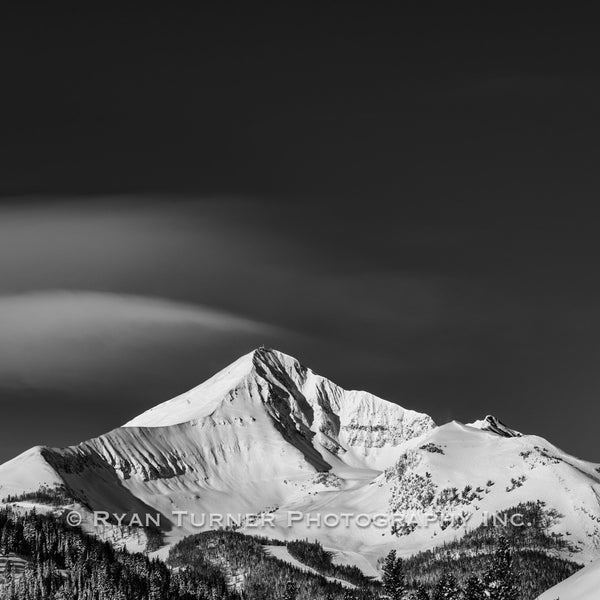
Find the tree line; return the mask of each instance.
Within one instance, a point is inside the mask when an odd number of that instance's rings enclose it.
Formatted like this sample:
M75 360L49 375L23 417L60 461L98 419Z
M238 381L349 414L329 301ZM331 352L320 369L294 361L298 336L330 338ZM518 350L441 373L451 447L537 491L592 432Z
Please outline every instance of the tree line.
M539 531L502 531L478 528L456 542L401 560L393 550L382 562L383 585L356 572L355 568L336 566L321 545L306 540L287 543L290 553L321 574L305 572L268 554L263 546L284 543L225 530L206 532L189 536L172 547L167 563L149 558L147 554L127 552L69 526L60 518L34 512L22 513L10 507L0 509L0 556L20 556L28 562L23 574L13 573L10 561L6 561L4 577L0 576L0 599L6 600L379 600L530 600L558 581L545 581L541 590L539 582L543 577L561 579L571 574L578 566L544 554L544 550L561 547L563 542L545 534L543 529L559 516L546 513L540 504L522 507L532 519L540 521ZM324 575L330 575L352 582L347 587L328 580ZM536 543L545 549L535 551Z

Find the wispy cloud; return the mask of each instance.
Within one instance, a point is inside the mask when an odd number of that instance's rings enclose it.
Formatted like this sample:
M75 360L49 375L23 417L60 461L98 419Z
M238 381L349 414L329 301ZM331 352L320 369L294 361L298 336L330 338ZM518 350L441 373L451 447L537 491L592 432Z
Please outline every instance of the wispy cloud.
M266 332L275 332L275 327L213 308L159 298L110 293L56 290L0 296L0 336L41 336L50 331L77 332L84 334L107 327L121 327L126 324L159 325L195 325L221 331Z
M0 374L2 386L62 389L80 385L105 386L108 380L115 385L129 378L132 386L147 371L156 368L158 363L174 379L176 374L196 363L210 362L213 351L217 357L225 350L240 353L267 340L276 340L283 334L276 327L212 308L157 298L82 291L46 291L0 297Z

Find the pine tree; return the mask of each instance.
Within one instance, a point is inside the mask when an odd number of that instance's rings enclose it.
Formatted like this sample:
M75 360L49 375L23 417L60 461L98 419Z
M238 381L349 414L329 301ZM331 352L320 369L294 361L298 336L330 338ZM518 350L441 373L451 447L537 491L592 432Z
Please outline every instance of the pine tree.
M463 596L464 600L480 600L485 597L485 586L479 577L472 575L474 576L469 577L466 582Z
M9 557L6 563L4 576L5 582L5 590L7 600L13 600L15 597L15 582L14 580L12 564Z
M292 579L288 579L286 583L284 593L283 600L296 600L297 595L298 591L296 583Z
M512 568L512 559L510 547L508 540L503 536L499 538L497 548L491 563L484 577L485 591L490 600L518 600L519 592L518 588Z
M425 587L421 582L417 587L416 591L414 595L415 600L430 600L430 598L426 588Z
M402 559L396 557L396 550L391 550L386 557L382 568L383 574L383 585L385 594L392 600L401 600L406 590L406 584L403 572L403 566Z
M432 600L458 600L460 596L460 590L456 578L453 574L444 574L435 586L432 598Z

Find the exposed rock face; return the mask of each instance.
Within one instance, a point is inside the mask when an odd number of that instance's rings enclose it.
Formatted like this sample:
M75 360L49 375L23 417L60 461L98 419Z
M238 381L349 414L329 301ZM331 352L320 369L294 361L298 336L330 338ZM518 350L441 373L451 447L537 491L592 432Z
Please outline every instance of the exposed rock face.
M504 437L521 437L523 434L507 426L498 419L491 415L487 415L485 419L477 421L471 424L473 426L486 431L490 431Z

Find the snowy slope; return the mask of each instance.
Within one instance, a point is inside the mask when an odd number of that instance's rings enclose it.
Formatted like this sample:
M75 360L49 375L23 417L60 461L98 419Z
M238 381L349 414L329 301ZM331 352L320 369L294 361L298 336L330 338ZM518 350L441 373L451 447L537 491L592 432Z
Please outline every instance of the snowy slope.
M592 465L569 456L536 435L509 438L452 421L402 445L404 452L397 464L374 478L366 477L363 481L355 474L346 473L343 486L338 489L321 490L280 509L279 534L284 539L302 538L319 539L325 546L358 552L373 564L389 549L394 548L405 556L457 538L501 511L525 502L539 500L562 515L549 531L565 536L573 550L564 550L564 556L580 562L589 562L600 554L600 476ZM441 511L456 520L446 527L439 521L421 526L423 519L414 530L392 535L388 528L367 527L316 528L298 522L292 530L286 529L285 510L307 513L362 513L379 514L393 512L407 523L416 516ZM462 496L468 485L470 492ZM456 487L456 497L451 491Z
M140 415L119 429L69 448L35 448L0 466L0 496L38 489L40 483L65 483L83 503L98 511L162 514L161 523L169 525L168 543L211 526L204 515L269 515L274 520L261 529L254 526L252 517L244 517L242 531L284 539L319 539L325 547L363 556L372 565L392 546L406 555L460 536L483 521L484 516L526 501L541 500L564 516L554 525L554 531L569 537L577 562L588 562L600 554L600 475L596 466L565 454L542 438L518 433L491 416L470 426L453 422L437 428L431 418L363 392L345 390L301 365L296 359L274 350L260 349L246 355L199 386ZM393 533L390 527L361 526L354 518L348 526L318 526L304 518L290 523L290 515L395 514L409 518L412 513L425 514L435 509L461 518L446 526L439 522ZM188 516L179 524L173 511L187 511L197 516L195 524Z
M432 419L426 415L405 409L376 397L366 392L346 391L301 365L297 360L280 352L261 349L244 356L199 386L186 393L153 408L125 424L125 427L162 427L185 423L197 424L206 419L223 423L241 422L264 417L265 411L270 418L269 425L274 425L286 440L302 447L308 442L320 454L323 449L338 455L343 454L343 462L378 468L394 457L394 448L401 442L411 438L434 426ZM308 449L311 455L320 469L325 466L312 449Z
M45 485L49 487L62 484L63 480L56 470L45 460L43 453L45 449L39 445L28 450L0 466L0 498L13 494L36 489Z
M600 596L600 561L596 561L576 573L567 579L543 593L537 600L597 600Z
M268 545L263 547L267 553L281 561L289 564L302 571L308 572L316 575L323 576L320 572L306 565L295 558L290 554L286 546L274 545ZM343 587L350 589L355 589L356 586L342 579L329 576L324 576L327 581L340 584Z

